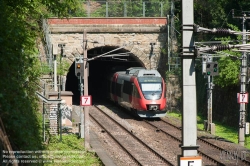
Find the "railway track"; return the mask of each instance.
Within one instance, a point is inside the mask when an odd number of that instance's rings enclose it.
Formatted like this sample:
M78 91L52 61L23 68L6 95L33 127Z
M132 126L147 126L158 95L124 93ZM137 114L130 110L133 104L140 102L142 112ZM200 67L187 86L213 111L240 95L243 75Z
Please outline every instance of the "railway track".
M226 154L232 153L225 149L224 149L207 141L206 140L199 137L197 139L197 144L200 145L200 149L199 147L198 152L204 159L204 157L212 162L216 165L226 166L231 165L242 165L240 166L246 165L250 165L250 162L241 156L236 156L239 158L227 158L227 156L224 158L221 156L222 152ZM180 143L182 142L181 137L181 128L178 126L176 126L164 120L158 121L150 121L144 120L144 122L153 127L157 130L162 132L176 141L178 141Z
M105 105L106 110L116 112L106 115L101 115L105 112L99 112L97 109L96 113L102 114L96 119L102 119L102 121L98 120L102 129L106 133L110 132L117 140L116 145L117 143L120 147L125 146L126 155L134 158L130 165L136 164L137 165L178 165L177 162L178 161L177 156L181 154L181 149L179 146L182 142L181 125L173 125L178 123L169 122L164 118L157 120L146 120L136 119L130 114L126 113L119 108L113 105ZM202 158L203 165L220 165L224 166L235 165L245 166L250 164L248 156L242 156L236 153L237 157L233 156L232 151L238 149L234 148L239 146L230 146L234 144L229 144L223 141L217 141L213 139L208 139L211 137L197 137L197 145L200 145L198 152ZM115 135L122 135L126 138L129 132L133 135L128 137L138 137L140 141L138 142L142 142L148 146L147 151L142 148L137 148L134 151L130 146L131 142L135 142L135 140L129 141L130 143L123 143L127 140L121 139ZM113 116L116 117L117 123L113 122L113 124L103 126L109 118L108 119L109 115ZM154 156L154 158L148 161L144 161L146 156L149 154L150 149L155 150L154 154L150 153L150 157ZM126 132L123 133L114 126L120 125L121 124L127 128ZM143 146L136 143L134 146L139 147ZM140 160L140 156L136 156L139 154L145 158ZM162 158L165 158L166 162L162 161ZM155 153L158 153L160 157L155 157L158 155ZM109 128L113 129L113 133ZM117 112L118 113L120 117L117 116ZM103 119L108 116L106 120ZM231 155L228 158L228 154ZM101 108L103 106L98 106ZM95 114L92 115L96 117ZM93 111L90 112L94 113Z
M159 166L168 165L176 165L167 160L167 159L145 143L139 138L126 128L99 108L95 106L93 107L95 108L90 111L90 116L92 120L100 126L103 130L103 132L106 132L123 150L130 158L135 163L131 163L132 166L134 164L139 165L155 165Z

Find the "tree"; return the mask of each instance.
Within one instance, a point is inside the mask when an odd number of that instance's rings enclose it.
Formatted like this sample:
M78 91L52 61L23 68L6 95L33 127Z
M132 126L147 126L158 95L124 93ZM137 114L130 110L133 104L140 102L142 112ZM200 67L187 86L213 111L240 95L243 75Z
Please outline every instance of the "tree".
M2 118L7 132L14 149L31 150L42 149L41 128L41 121L38 111L38 101L35 93L37 89L37 85L40 74L39 64L38 60L39 52L37 48L37 43L42 33L39 26L40 24L41 18L46 18L52 13L57 16L61 17L65 16L69 16L68 10L75 10L78 6L78 0L72 0L59 1L49 0L17 1L13 0L1 0L0 3L1 8L0 13L0 19L1 23L0 30L0 43L1 47L0 52L0 75L1 79L0 84L0 115Z
M221 87L234 86L238 84L239 82L239 76L240 70L239 65L240 67L240 61L237 59L232 59L229 57L223 57L218 60L219 65L219 77L215 77L214 82L217 85ZM241 54L237 52L228 51L224 51L224 53L225 53L232 56L239 57L241 56Z

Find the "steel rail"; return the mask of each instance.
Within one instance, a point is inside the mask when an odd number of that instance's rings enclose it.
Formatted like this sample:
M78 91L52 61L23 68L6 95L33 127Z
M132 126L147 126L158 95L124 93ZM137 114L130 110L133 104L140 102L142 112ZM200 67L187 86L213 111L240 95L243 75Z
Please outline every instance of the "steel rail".
M158 153L150 147L139 138L137 137L126 128L122 125L112 118L106 113L96 106L93 106L101 112L108 118L112 120L114 122L125 131L128 133L135 139L140 143L146 148L153 153L159 158L169 165L173 166L175 165L170 162L165 158Z
M171 137L172 138L173 138L177 141L181 143L182 141L182 140L174 136L163 130L159 128L153 124L146 120L144 120L144 122L155 128L157 128L157 130L159 130L163 132L165 134ZM215 162L221 166L226 166L225 164L219 161L218 161L212 157L205 154L205 153L200 151L199 149L198 152L198 153L212 161ZM176 127L179 131L180 130L179 128L175 126L175 129ZM170 125L172 125L171 123Z
M229 151L222 148L209 142L209 141L202 139L204 138L198 137L197 136L197 140L201 141L219 150L223 151L227 153L231 153ZM170 123L162 119L161 118L162 122L163 122L167 124L172 126L173 127L178 128L176 129L181 130L181 128ZM250 161L246 160L239 156L238 156L240 160L249 165L250 165Z

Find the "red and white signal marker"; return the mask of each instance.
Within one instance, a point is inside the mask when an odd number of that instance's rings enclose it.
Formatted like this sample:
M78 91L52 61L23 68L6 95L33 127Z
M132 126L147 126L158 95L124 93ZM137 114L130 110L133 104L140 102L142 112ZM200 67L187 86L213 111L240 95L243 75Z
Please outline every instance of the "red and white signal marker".
M248 103L248 93L237 93L237 99L238 103Z
M81 96L80 99L80 105L83 106L91 106L92 104L92 96Z

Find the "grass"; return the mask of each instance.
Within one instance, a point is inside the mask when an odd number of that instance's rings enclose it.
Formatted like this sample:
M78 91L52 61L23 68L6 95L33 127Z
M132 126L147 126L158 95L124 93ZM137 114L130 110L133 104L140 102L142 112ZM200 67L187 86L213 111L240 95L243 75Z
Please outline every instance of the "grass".
M213 123L215 124L215 135L219 137L221 137L236 144L238 144L238 129L236 128L231 127L223 124L219 122L214 121ZM203 117L198 115L197 118L197 128L200 130L204 130L204 123L203 125L205 118ZM177 119L181 120L181 114L177 112L169 112L168 115L172 117L179 118ZM245 147L249 149L250 149L250 136L246 136L245 139Z
M46 163L45 165L48 166L57 166L61 165L74 166L102 166L102 164L100 160L96 157L94 153L85 151L84 146L84 139L79 139L77 135L72 134L68 134L70 135L62 135L62 142L59 141L59 137L58 136L54 136L50 139L49 143L46 147L46 151L50 153L48 154L45 153L43 158Z

